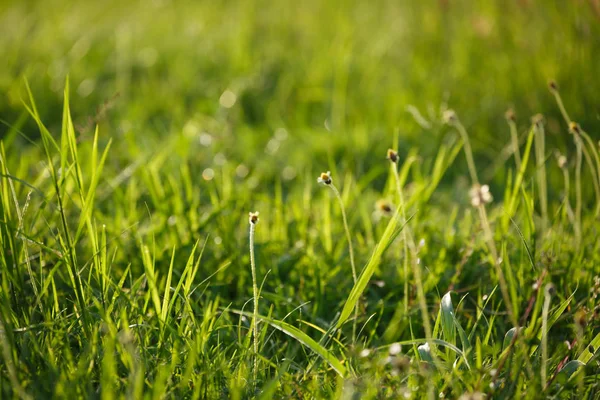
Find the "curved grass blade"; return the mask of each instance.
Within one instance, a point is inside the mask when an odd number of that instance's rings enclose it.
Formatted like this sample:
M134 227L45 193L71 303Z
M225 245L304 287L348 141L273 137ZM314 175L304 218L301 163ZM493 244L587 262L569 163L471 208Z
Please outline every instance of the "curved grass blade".
M345 377L347 371L343 364L329 351L299 329L285 322L260 315L257 315L258 319L270 325L296 340L311 350L321 358L335 370L341 377ZM230 310L231 312L252 318L253 314L248 312L237 310Z
M364 291L371 277L379 265L383 254L412 218L411 215L401 227L397 228L399 220L398 215L399 211L398 209L388 224L369 261L361 273L356 283L352 289L345 303L340 316L336 324L336 328L341 327L347 320L352 313L360 297Z

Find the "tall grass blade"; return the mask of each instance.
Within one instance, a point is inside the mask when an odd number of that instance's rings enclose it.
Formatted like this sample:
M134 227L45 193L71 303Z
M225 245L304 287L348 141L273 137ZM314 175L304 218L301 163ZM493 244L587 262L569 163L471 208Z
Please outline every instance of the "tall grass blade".
M390 220L370 259L359 276L357 281L350 293L345 303L339 318L336 324L336 328L340 327L344 324L351 314L371 278L381 261L382 256L412 217L407 220L400 228L396 229L399 221L399 209Z

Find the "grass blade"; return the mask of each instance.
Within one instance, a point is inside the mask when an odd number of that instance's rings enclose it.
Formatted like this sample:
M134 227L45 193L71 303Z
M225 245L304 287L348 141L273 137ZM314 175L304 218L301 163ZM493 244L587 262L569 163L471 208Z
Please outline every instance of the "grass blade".
M340 327L347 321L360 297L364 291L371 277L379 265L382 257L384 253L410 220L410 218L398 229L396 229L399 219L397 210L395 214L390 220L367 265L365 266L356 283L352 289L345 303L339 318L336 324L336 328Z
M329 351L314 340L305 333L297 328L285 322L260 315L256 315L258 319L270 325L296 340L308 348L321 358L328 364L342 377L346 376L347 371L343 364ZM253 317L253 313L237 310L230 310L237 314L243 315L249 318Z

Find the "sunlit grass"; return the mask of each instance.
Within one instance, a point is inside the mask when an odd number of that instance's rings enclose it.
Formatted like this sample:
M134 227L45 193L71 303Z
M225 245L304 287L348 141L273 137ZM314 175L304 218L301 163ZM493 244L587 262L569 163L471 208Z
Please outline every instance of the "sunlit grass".
M484 392L489 398L597 398L600 286L598 224L600 175L597 106L600 29L591 3L533 5L528 2L451 2L347 5L344 1L264 4L260 1L209 3L94 4L51 0L47 5L11 2L0 6L1 44L6 65L0 72L0 86L7 94L0 106L0 398L352 398L455 398ZM320 179L335 178L334 196L314 181L324 167L333 170Z

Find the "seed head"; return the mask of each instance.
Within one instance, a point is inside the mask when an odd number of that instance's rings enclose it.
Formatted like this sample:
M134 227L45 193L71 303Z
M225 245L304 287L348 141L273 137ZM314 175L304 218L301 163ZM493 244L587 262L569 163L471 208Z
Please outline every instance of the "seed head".
M398 155L398 154L395 150L391 149L388 149L386 158L389 160L393 163L397 163L399 158Z
M542 114L538 113L531 117L531 121L533 125L539 126L543 125L544 121L544 117Z
M392 215L393 214L394 206L392 203L384 199L381 199L376 202L375 208L376 206L376 212L380 214L381 215L388 217Z
M454 110L450 109L443 111L443 113L442 118L444 122L445 123L450 125L457 121L459 119L458 118Z
M259 220L259 212L257 211L255 212L249 212L249 223L253 225L255 225Z
M328 185L332 184L332 180L330 171L325 172L321 173L317 180L318 183L324 185Z
M489 185L483 185L475 184L471 189L469 193L471 198L471 203L473 207L478 207L485 204L491 203L493 197L489 189Z
M580 125L578 123L574 122L570 122L569 125L569 131L574 134L579 134L581 131Z
M557 81L551 80L548 83L549 88L552 93L557 92L558 90L558 86L556 82Z
M511 108L509 108L505 113L505 118L506 120L514 122L516 119L514 110Z
M549 283L545 286L544 290L546 295L553 296L556 294L556 290L555 286L551 283Z

